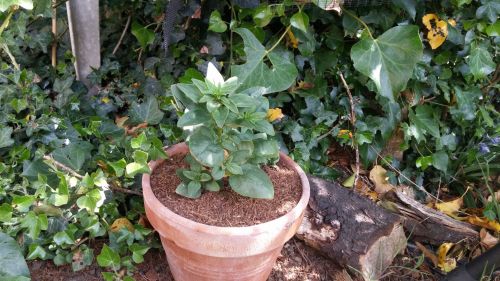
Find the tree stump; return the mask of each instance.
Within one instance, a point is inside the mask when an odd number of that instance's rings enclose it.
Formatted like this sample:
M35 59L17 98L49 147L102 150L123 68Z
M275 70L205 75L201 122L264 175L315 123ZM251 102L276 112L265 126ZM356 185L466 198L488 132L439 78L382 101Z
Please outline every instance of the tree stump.
M310 176L311 198L302 224L296 236L308 245L316 249L339 264L352 269L362 275L365 280L374 280L379 278L387 267L391 264L395 256L406 248L406 239L400 219L397 215L393 214L378 206L371 201L341 186L337 183Z

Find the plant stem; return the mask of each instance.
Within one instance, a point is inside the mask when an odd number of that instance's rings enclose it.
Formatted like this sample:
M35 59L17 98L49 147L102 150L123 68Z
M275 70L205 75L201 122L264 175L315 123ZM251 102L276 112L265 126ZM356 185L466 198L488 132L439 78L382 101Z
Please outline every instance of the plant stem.
M268 50L267 49L265 53L266 55L268 54L275 49L286 35L289 30L290 30L291 26L290 24L285 30L283 34L280 37L276 43Z
M112 53L114 56L120 46L127 31L131 21L131 15L128 16L128 17L124 28L118 42L115 47Z
M372 34L369 28L366 23L354 14L349 11L345 9L343 9L341 10L358 21L365 27L368 32L369 35L371 39L375 40L375 39Z
M7 44L4 43L0 45L9 57L11 61L11 62L16 70L20 70L20 68L15 59L15 58L10 51L10 50L7 45Z
M52 31L54 38L54 40L52 44L51 55L51 62L53 67L55 68L57 64L57 16L57 7L53 7L57 4L56 0L52 0L52 6L53 4L52 13L52 22L51 20L52 27Z
M15 11L11 9L9 12L9 13L5 19L0 27L0 37L7 26L8 26L11 18L14 12Z

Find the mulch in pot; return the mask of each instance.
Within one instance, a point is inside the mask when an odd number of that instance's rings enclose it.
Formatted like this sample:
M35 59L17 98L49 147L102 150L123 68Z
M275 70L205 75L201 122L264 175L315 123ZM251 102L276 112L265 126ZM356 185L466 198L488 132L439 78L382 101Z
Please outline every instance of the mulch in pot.
M249 226L269 221L284 215L295 207L301 198L302 188L300 178L297 172L280 161L275 166L264 166L263 170L268 174L274 186L275 194L273 200L247 198L240 195L231 190L226 180L220 192L212 192L204 191L199 199L190 199L176 194L175 190L181 181L176 174L176 170L180 168L187 168L188 164L184 162L184 155L178 155L166 160L155 169L151 176L151 189L160 202L174 212L184 217L197 222L210 225L228 227L234 227Z

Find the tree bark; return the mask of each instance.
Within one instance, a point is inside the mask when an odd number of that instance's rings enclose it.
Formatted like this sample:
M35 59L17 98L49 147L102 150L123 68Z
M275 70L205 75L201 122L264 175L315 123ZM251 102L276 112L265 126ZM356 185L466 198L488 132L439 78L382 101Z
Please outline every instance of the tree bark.
M323 180L309 175L311 190L311 199L302 224L296 236L310 246L316 249L339 264L353 269L358 272L367 280L374 280L379 278L387 267L391 264L395 256L406 248L406 239L400 219L397 215L393 214L378 206L371 201L341 186L337 183Z

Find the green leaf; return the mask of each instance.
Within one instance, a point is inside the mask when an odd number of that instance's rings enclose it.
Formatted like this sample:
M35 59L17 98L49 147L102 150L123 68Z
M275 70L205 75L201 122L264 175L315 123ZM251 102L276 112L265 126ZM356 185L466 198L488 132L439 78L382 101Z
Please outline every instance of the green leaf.
M249 197L253 198L266 199L273 199L274 195L274 189L272 183L269 178L267 174L258 167L253 165L246 164L242 166L243 171L243 175L233 175L229 177L229 183L232 189L240 195Z
M483 79L484 78L495 70L496 66L490 54L487 50L480 46L473 46L471 49L470 55L465 59L473 75L475 80Z
M132 23L131 30L132 34L134 35L139 42L142 48L144 48L148 45L152 44L154 41L155 37L155 33L151 30L139 24L139 23L135 21Z
M0 222L8 222L11 220L12 216L13 209L9 204L5 203L4 202L1 206L0 204Z
M0 232L0 281L3 277L4 280L19 280L14 277L23 277L30 278L30 273L26 261L25 261L21 250L19 246L16 241L5 233Z
M77 199L76 204L77 202L77 206L81 209L86 209L88 212L93 213L95 212L97 207L98 207L98 203L101 199L101 195L98 189L92 189L91 191Z
M282 91L287 89L294 83L298 73L293 60L293 55L289 52L275 49L269 53L250 30L242 28L239 28L234 31L239 34L243 39L245 47L244 48L247 60L245 64L232 66L231 73L236 76L241 84L239 89L242 90L258 86L266 87L266 92L270 93ZM271 70L264 61L267 56L272 66Z
M500 12L500 3L496 0L488 0L483 2L483 5L479 7L476 11L476 18L480 19L485 18L487 18L491 23L495 23L497 21L497 17Z
M104 280L107 281L114 281L115 279L114 273L112 272L101 272L102 275Z
M441 151L434 153L432 156L432 165L437 169L445 173L446 173L448 169L449 157L447 153L443 151Z
M417 1L415 0L392 0L393 4L394 4L399 7L405 9L411 17L413 19L415 19L416 13L416 7Z
M200 127L193 132L188 141L188 145L190 150L191 155L198 161L205 166L212 167L221 165L224 159L224 150L222 146L218 143L217 137L214 132L210 129L206 127Z
M374 81L379 93L393 102L395 101L395 96L405 89L408 81L411 77L415 66L422 56L423 52L423 46L419 36L419 30L417 26L411 25L406 26L399 26L389 29L376 39L364 38L353 46L351 50L351 58L354 63L354 67L360 72L369 77Z
M144 260L143 256L145 255L150 248L149 246L135 243L131 245L130 244L129 249L132 253L132 258L135 263L142 263Z
M105 244L104 245L100 253L97 257L97 261L100 267L110 267L114 270L118 270L120 267L120 258L119 254Z
M178 185L176 189L176 193L183 196L193 199L199 198L201 195L201 183L197 181L190 181L189 184L184 183L184 182Z
M433 157L431 156L420 156L416 161L416 167L421 169L424 170L429 166L431 165L433 161Z
M496 21L495 23L488 26L485 31L487 35L491 37L500 36L500 21Z
M157 100L154 96L149 96L141 105L133 101L129 114L130 112L131 121L137 124L146 122L150 125L158 125L163 118L164 114L159 108Z
M0 129L0 148L2 148L10 146L13 144L14 144L14 140L11 137L13 130L11 127L3 127L1 128Z
M176 126L180 127L191 126L201 124L206 122L211 119L210 115L209 114L205 108L201 107L195 107L195 108L184 113L179 119Z
M48 226L48 222L47 217L45 214L41 214L37 215L33 212L31 210L21 221L21 227L28 229L28 236L30 236L33 240L37 239L42 229L43 230L47 230Z
M273 17L273 12L271 8L271 6L266 4L254 9L253 20L257 26L262 27L266 26L269 24Z
M27 257L28 260L40 259L45 260L49 258L50 257L46 250L41 246L36 244L31 244L29 247L29 249Z
M221 107L215 110L211 113L214 120L216 124L219 128L221 128L223 127L225 123L229 113L229 109L226 107Z
M59 246L64 245L73 245L75 242L73 238L65 231L59 231L61 232L57 232L53 237L53 240L55 244Z
M111 166L115 173L115 175L119 177L122 176L126 166L126 160L122 158L122 159L112 162L108 162L109 166Z
M220 12L216 10L214 10L211 14L209 20L209 26L208 30L210 30L219 33L225 32L227 29L227 24L222 20Z
M455 85L454 89L456 100L456 105L451 108L450 112L455 120L459 121L465 120L470 121L476 119L476 110L479 100L482 96L482 93L480 89L476 87L472 87L468 89L463 89Z
M205 189L209 191L216 192L218 192L220 189L220 185L216 182L218 181L213 180L204 184Z
M63 147L58 148L52 152L52 156L53 156L55 160L77 171L81 170L82 167L86 160L91 157L91 150L93 149L93 145L91 143L84 141L78 141L76 142L72 142L68 145Z
M416 125L420 129L425 132L426 132L435 137L438 138L440 137L439 124L438 120L433 109L430 105L420 105L416 107L415 114L411 109L409 116L412 123Z
M290 19L290 25L306 33L309 31L307 31L309 24L309 18L306 13L302 12L296 12Z
M29 209L33 204L36 198L32 195L25 195L23 196L13 195L12 204L19 212L27 212Z

